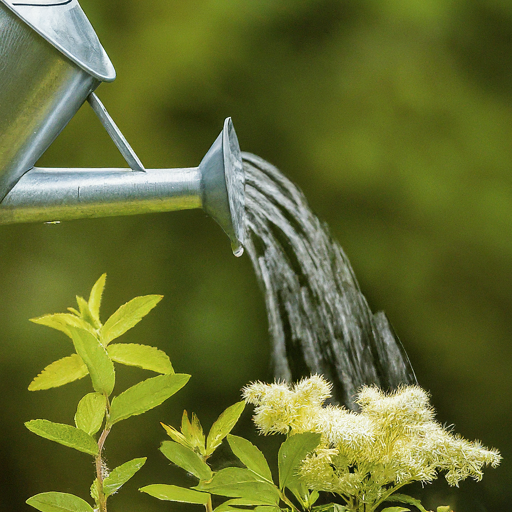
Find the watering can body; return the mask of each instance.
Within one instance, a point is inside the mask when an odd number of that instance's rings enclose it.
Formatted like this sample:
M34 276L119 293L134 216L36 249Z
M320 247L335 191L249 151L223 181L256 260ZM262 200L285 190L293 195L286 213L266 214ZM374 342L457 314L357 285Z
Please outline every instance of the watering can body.
M0 201L23 174L34 166L36 162L78 110L90 94L103 81L112 81L115 77L115 71L85 15L76 0L69 2L41 1L23 1L0 0Z
M115 70L77 0L0 0L0 223L49 221L196 208L202 208L218 222L231 239L234 253L241 254L244 235L244 177L237 137L230 119L225 121L223 130L198 167L186 169L162 169L146 171L94 93L100 83L115 80ZM87 99L128 163L130 169L41 169L34 167L37 161Z

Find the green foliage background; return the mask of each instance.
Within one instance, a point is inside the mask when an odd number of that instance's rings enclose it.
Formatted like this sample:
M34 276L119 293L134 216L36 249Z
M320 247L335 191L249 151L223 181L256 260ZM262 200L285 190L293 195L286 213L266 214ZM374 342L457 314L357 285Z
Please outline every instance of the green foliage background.
M463 436L500 448L505 458L500 468L488 471L481 484L466 483L456 492L442 484L417 489L429 506L449 502L460 511L508 510L511 504L512 334L512 3L507 0L348 0L108 0L82 0L82 4L117 70L117 81L100 86L98 94L147 167L196 166L221 129L224 117L232 116L243 149L267 158L299 185L345 249L373 309L385 309L408 351L422 386L430 390L441 420L453 424ZM23 421L39 416L70 423L79 397L86 393L87 381L39 395L25 391L34 373L69 351L65 337L28 322L29 318L60 311L73 304L75 294L86 295L101 272L109 273L103 311L108 315L133 296L159 292L166 296L158 308L126 340L157 345L171 355L175 369L193 376L187 387L161 407L122 426L109 438L111 467L131 457L150 456L134 485L166 481L181 473L170 468L156 448L165 435L158 422L178 424L183 407L198 413L206 427L227 405L239 400L239 389L251 379L268 379L269 346L264 305L247 256L236 260L221 229L200 211L70 222L59 225L1 226L0 384L1 417L0 511L26 510L26 497L50 489L87 496L93 469L87 458L33 436L23 428ZM92 111L85 105L38 164L49 166L125 166ZM112 510L157 512L167 506L137 492L133 486L112 499ZM130 370L118 378L140 380Z

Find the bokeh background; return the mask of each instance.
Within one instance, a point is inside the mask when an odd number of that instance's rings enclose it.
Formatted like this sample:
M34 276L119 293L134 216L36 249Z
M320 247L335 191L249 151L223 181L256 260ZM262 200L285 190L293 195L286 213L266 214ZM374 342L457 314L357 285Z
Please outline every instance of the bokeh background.
M267 158L302 188L317 214L328 223L349 256L373 310L385 310L407 349L421 385L430 390L440 418L466 437L500 449L505 458L500 469L488 470L482 482L451 489L443 482L415 489L429 507L449 502L459 512L509 510L512 505L512 314L512 3L508 0L187 0L82 0L82 4L116 68L118 80L98 88L98 94L147 167L196 166L221 129L224 117L232 116L243 149ZM105 271L108 275L102 318L136 295L161 292L166 298L125 340L157 345L169 353L177 371L193 374L186 388L158 409L119 424L108 439L107 456L111 468L133 457L148 455L150 460L131 486L110 501L112 511L187 510L185 506L159 502L135 490L148 482L186 482L156 449L165 436L158 421L178 424L183 408L197 412L207 428L223 409L240 398L239 389L250 380L269 379L269 343L264 303L247 256L233 258L227 236L200 210L133 217L66 222L59 225L1 226L0 391L0 511L28 511L25 499L38 492L58 490L87 496L94 468L87 456L33 436L22 423L36 417L71 423L78 399L90 389L87 379L56 390L32 393L26 390L31 379L47 364L70 353L70 344L62 334L28 322L29 318L74 306L75 293L87 297L93 282ZM47 166L124 166L123 160L88 106L84 106L38 163ZM118 370L120 389L138 380L144 372ZM250 415L247 411L237 433L251 433ZM274 447L273 439L258 439L261 446Z

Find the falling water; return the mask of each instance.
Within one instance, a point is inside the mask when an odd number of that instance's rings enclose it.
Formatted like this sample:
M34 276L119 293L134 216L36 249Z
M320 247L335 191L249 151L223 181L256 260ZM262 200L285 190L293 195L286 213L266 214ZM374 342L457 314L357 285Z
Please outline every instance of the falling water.
M256 156L244 152L243 157L246 176L247 239L246 246L265 296L270 332L273 343L273 360L275 377L290 381L315 373L322 374L333 383L334 400L354 408L353 397L362 384L376 384L384 388L393 388L402 383L415 383L416 379L408 358L399 340L390 326L384 313L373 314L361 292L349 261L338 243L331 238L328 228L312 213L302 192L273 166Z

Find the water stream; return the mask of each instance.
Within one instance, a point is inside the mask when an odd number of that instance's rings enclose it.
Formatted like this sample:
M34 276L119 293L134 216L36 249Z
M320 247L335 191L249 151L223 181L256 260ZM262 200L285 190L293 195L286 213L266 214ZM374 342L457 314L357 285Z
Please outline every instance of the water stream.
M252 154L243 153L244 167L246 173L247 249L265 297L272 347L272 358L276 378L293 381L313 373L321 373L334 384L333 395L336 402L353 407L353 396L362 384L376 384L384 388L395 388L401 383L416 383L414 372L402 345L390 326L384 313L373 314L361 292L350 264L340 245L330 237L328 228L312 213L302 192L271 164Z

